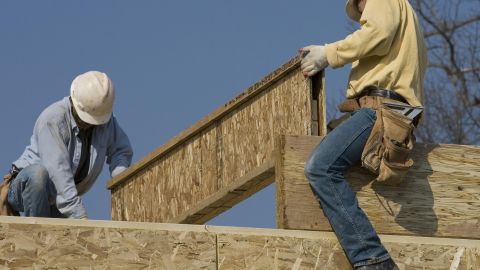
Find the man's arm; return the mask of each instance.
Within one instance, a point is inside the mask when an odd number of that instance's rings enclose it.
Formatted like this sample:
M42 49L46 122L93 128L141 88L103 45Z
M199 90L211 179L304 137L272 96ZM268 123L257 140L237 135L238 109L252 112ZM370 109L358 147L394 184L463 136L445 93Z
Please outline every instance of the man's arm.
M37 135L38 149L42 164L47 170L51 179L55 186L57 192L56 203L57 207L61 213L70 218L86 218L87 216L86 210L78 193L76 188L72 171L70 164L69 155L65 140L61 134L58 125L48 121L47 122L39 125Z
M360 20L361 28L348 36L343 40L326 45L326 53L329 65L335 68L340 67L346 64L354 62L362 58L376 55L381 56L387 54L393 41L400 23L400 8L397 0L368 0L364 11Z
M113 116L113 139L110 144L107 150L107 162L109 165L110 172L112 177L116 176L128 168L131 164L133 152L130 142L127 135L122 129L115 118Z

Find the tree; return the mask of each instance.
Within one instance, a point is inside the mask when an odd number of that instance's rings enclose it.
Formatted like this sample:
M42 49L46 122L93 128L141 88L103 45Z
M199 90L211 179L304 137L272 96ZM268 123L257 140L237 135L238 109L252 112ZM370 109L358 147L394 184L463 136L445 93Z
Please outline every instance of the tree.
M424 87L424 93L425 117L416 135L423 142L470 144L480 144L480 138L480 0L412 0L412 5L416 10L424 30L424 34L428 49L429 62Z

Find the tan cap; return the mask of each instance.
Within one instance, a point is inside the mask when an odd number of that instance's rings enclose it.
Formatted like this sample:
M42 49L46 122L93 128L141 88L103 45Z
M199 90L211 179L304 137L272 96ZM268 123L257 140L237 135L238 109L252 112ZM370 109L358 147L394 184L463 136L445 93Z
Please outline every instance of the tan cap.
M354 0L347 0L346 8L346 12L349 17L353 20L359 22L362 14L359 12Z
M107 123L111 118L115 96L115 91L112 82L105 73L94 71L89 71L76 77L71 84L71 94L72 102L77 113L81 120L92 125L101 125Z

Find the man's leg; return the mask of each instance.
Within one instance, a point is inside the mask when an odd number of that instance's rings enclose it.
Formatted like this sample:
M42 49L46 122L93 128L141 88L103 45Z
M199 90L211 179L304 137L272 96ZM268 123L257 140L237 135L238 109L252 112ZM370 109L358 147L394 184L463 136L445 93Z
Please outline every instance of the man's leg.
M360 160L363 149L370 134L376 118L375 111L371 109L360 109L344 122L328 134L316 148L307 162L305 169L305 173L317 198L320 202L324 212L335 232L351 263L356 267L364 265L373 264L387 260L390 256L384 247L367 217L358 204L355 194L350 187L343 174L347 169Z
M49 186L51 183L47 170L41 165L32 165L23 169L11 183L8 194L8 202L15 211L23 212L25 216L36 217L50 217L49 191Z
M55 204L50 206L50 214L52 218L67 218L66 216L61 213L58 209Z

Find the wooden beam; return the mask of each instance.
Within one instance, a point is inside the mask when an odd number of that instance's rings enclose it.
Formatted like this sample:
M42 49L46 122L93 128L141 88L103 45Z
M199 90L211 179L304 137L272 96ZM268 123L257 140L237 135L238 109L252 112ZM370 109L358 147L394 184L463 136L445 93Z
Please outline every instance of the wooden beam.
M272 161L267 163L255 169L245 176L240 179L230 186L223 188L210 197L202 201L181 215L168 221L170 223L193 224L203 224L220 214L264 188L273 183L275 174L275 167Z
M324 108L319 108L324 104L323 85L323 73L316 76L313 81L304 77L300 69L300 58L296 57L248 89L244 93L220 108L153 152L122 174L107 182L112 195L112 219L127 221L162 222L180 221L185 222L203 222L232 206L225 203L233 204L264 187L264 185L242 186L245 179L266 167L273 161L274 139L278 134L299 134L303 135L320 134L325 121L320 113ZM242 187L244 196L236 196L234 201L230 191ZM272 179L267 179L263 184L271 183Z
M360 207L365 211L373 225L379 233L465 238L480 239L480 146L417 144L413 154L415 163L404 184L396 187L383 185L372 181L375 177L359 167L353 168L346 176L359 201ZM331 228L311 190L304 174L305 162L314 148L320 141L321 137L305 136L284 136L279 141L279 148L276 172L277 190L277 222L279 228L329 231Z
M163 145L153 151L119 175L108 181L107 186L108 189L112 189L116 186L132 177L136 173L141 171L176 147L185 142L213 124L224 116L230 113L237 108L255 97L283 78L286 74L299 67L301 58L298 56L293 58L279 68L266 76L260 81L251 86L236 97L200 120L190 127L179 134Z
M212 269L347 269L352 269L333 233L323 232L223 227L192 225L79 220L6 217L0 217L0 260L4 268L43 269L85 269ZM382 241L401 269L480 269L480 240L380 235Z

